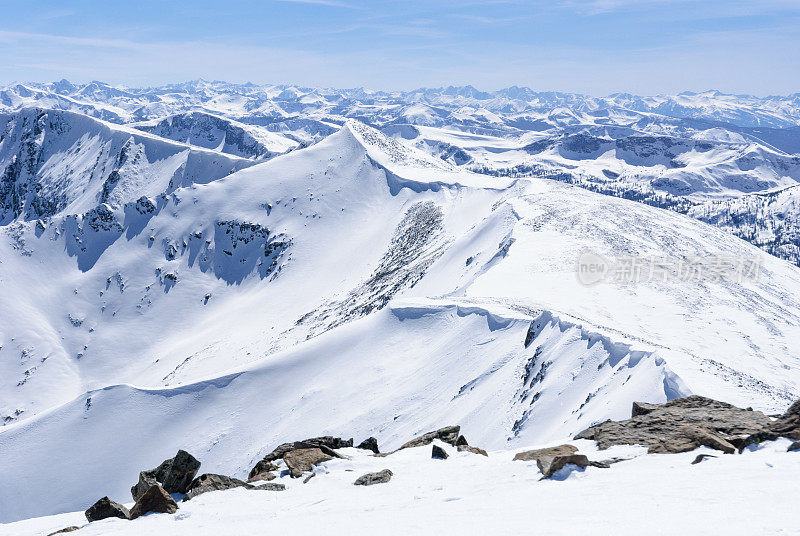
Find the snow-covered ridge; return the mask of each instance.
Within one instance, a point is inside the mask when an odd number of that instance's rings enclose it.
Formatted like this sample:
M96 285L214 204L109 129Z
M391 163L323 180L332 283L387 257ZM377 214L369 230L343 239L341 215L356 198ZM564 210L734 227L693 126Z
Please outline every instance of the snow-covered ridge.
M96 120L78 113L34 108L26 108L16 113L0 116L0 222L47 218L59 213L73 214L85 212L102 203L117 208L144 195L155 196L182 186L213 181L252 164L249 160L216 153L209 150L167 140L132 129Z

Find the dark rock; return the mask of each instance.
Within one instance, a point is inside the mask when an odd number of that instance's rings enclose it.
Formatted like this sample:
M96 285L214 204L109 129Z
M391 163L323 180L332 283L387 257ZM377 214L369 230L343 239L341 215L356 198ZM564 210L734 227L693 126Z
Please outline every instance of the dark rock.
M787 452L798 451L800 451L800 441L796 441L789 445L788 449L787 447Z
M430 444L436 439L438 439L450 445L455 445L459 435L460 430L460 426L449 426L435 431L424 434L415 438L401 446L398 450L422 446Z
M130 489L134 501L138 501L141 496L154 485L160 484L169 493L186 493L188 486L195 477L200 466L200 462L186 451L179 450L175 457L163 461L157 468L140 472L139 481Z
M155 470L146 471L140 472L138 483L131 488L131 494L134 501L137 501L148 489L154 485L158 485L158 482L154 476Z
M516 454L513 460L516 461L537 461L541 458L552 458L558 456L568 456L577 453L578 449L570 444L565 444L559 446L521 452Z
M563 455L552 457L542 457L537 459L537 464L544 478L549 478L555 473L564 467L568 464L572 464L582 468L587 467L590 463L587 457L581 454L571 454L569 455Z
M76 526L71 526L51 533L46 536L55 536L55 535L67 533L76 531L80 529L80 527Z
M789 408L786 412L782 415L770 426L770 430L782 436L797 440L800 440L800 400L796 400Z
M124 506L110 499L107 496L102 498L85 511L85 516L89 522L97 521L112 517L123 519L131 519L131 512Z
M262 481L270 481L276 478L275 474L269 471L263 471L249 478L248 478L247 482L250 483Z
M707 454L700 454L696 456L696 458L690 463L693 464L698 464L708 458L714 458L718 457L713 455Z
M475 454L483 455L488 457L488 453L484 450L477 447L466 445L458 445L456 449L460 452L465 451Z
M260 460L254 467L250 472L248 481L256 477L257 475L267 473L278 470L278 467L270 461Z
M360 443L357 448L365 450L369 450L376 454L379 454L379 450L377 440L373 437L369 437Z
M311 471L314 465L331 460L333 457L328 455L319 448L315 447L293 450L288 452L284 455L283 459L290 471L292 477L297 478L301 476L304 472Z
M303 481L304 484L308 483L312 478L316 476L316 473L313 473L313 472L309 474Z
M728 404L699 396L691 396L686 398L676 399L661 405L638 403L634 404L632 418L624 421L608 421L594 426L578 434L575 439L594 439L602 450L614 445L637 444L647 446L650 453L672 453L689 451L704 446L730 453L736 450L730 440L769 430L772 421L761 412L744 410Z
M270 463L283 458L285 454L291 451L305 449L318 448L325 454L331 457L342 458L342 456L335 452L334 448L352 447L352 439L345 441L340 438L336 438L329 436L322 436L324 437L314 438L282 444L277 447L260 461L255 466L250 472L248 476L251 477L259 473L269 469L265 469L266 465ZM333 447L329 445L340 445L337 447Z
M182 501L188 501L197 496L211 491L224 490L239 487L244 487L248 489L254 489L254 486L237 479L222 475L214 474L203 474L196 478L192 481L186 494Z
M462 446L467 446L469 445L466 439L463 435L459 435L454 445L455 446L457 447Z
M184 450L179 450L175 457L172 459L163 481L162 480L163 488L169 493L186 493L190 485L198 472L201 462Z
M442 448L437 445L433 445L431 457L434 459L443 459L443 460L448 458L448 454Z
M378 472L368 473L358 478L354 483L354 485L360 485L367 486L381 483L385 483L389 482L393 474L389 469L386 469Z
M728 440L731 444L741 452L747 447L751 445L757 445L765 441L773 441L779 438L779 434L769 431L762 431L750 435L729 437Z
M631 418L640 415L645 415L661 407L657 404L653 404L640 402L633 402Z
M178 507L175 501L164 488L158 485L154 485L149 488L139 499L130 511L130 519L135 519L149 512L166 513L175 513Z

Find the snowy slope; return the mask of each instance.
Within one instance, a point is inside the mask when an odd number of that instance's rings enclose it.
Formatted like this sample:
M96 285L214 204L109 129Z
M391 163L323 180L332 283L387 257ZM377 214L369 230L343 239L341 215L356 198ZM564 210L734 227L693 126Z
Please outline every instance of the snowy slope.
M143 195L156 196L182 186L213 181L252 164L249 160L225 155L148 135L136 130L99 121L77 113L35 108L27 108L11 115L0 114L0 221L4 224L16 219L27 220L50 217L60 212L71 214L81 213L103 203L116 208Z
M450 457L446 460L431 460L429 447L409 448L385 458L372 458L371 453L350 448L339 451L349 459L331 461L315 467L315 477L307 483L286 476L280 479L288 488L281 492L238 489L208 493L181 504L177 513L148 515L132 521L109 519L87 524L83 511L13 523L0 529L0 534L42 536L71 525L82 527L78 534L140 536L171 534L181 535L258 534L265 530L304 535L319 534L321 519L326 529L339 533L370 533L395 535L439 533L518 535L534 532L541 535L588 534L641 535L645 526L647 534L663 536L702 533L744 536L752 534L799 534L795 521L796 474L800 467L798 452L785 452L789 440L779 440L740 455L711 458L696 466L689 463L699 453L719 455L708 449L673 455L644 455L638 446L599 452L587 441L572 442L592 459L602 460L612 456L634 458L606 469L591 468L566 474L559 480L541 480L535 462L512 461L515 450L490 450L487 457L459 451L442 444ZM394 473L390 482L365 488L352 483L360 474L389 468Z
M800 305L794 291L800 283L798 268L768 256L759 280L656 281L632 285L606 284L584 287L575 276L576 257L587 248L606 256L758 255L759 249L695 219L545 180L511 180L473 174L353 121L320 143L239 171L221 180L176 189L173 193L86 215L53 217L43 228L30 221L6 227L0 246L0 308L14 313L2 327L0 406L9 423L0 430L0 469L9 482L26 482L24 490L0 484L1 521L81 509L101 494L123 497L140 469L185 447L217 470L242 477L257 458L288 438L327 433L358 437L374 435L388 447L440 425L460 423L474 443L494 448L563 439L594 422L627 416L632 400L661 401L695 392L774 413L799 395ZM57 455L61 462L61 487L53 490L51 475L35 470ZM86 251L69 246L78 238Z

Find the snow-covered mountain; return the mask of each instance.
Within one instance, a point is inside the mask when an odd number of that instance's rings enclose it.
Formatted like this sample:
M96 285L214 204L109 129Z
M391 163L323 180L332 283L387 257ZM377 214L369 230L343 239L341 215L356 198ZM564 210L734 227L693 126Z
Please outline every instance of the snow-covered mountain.
M124 496L142 468L186 448L216 471L244 478L255 461L288 437L373 436L390 449L419 433L457 422L474 443L493 449L561 441L598 422L628 417L632 401L660 402L696 393L776 414L800 396L800 268L755 247L781 243L772 253L796 260L794 185L799 177L797 97L761 99L707 93L663 98L610 97L601 99L512 88L485 93L469 87L396 93L199 82L144 89L62 83L12 86L0 91L0 200L3 210L0 232L0 458L0 522L84 509L101 495ZM758 278L654 278L634 284L607 282L587 286L576 277L577 258L588 251L605 259L760 259ZM58 458L60 487L44 468Z

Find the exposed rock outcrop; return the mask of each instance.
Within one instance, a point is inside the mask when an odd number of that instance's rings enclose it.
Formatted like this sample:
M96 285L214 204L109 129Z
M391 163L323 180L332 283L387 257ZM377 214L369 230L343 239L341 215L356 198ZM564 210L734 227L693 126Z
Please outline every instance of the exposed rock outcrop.
M160 484L169 493L185 493L198 471L201 463L189 453L183 450L179 450L174 457L166 460L160 464L157 468L140 472L139 481L131 489L131 494L134 500L138 501L140 497L154 485Z
M216 474L203 474L193 480L183 500L187 501L204 493L212 491L223 490L239 487L243 487L247 489L255 489L255 486L249 484L237 479L222 475Z
M333 457L328 455L319 448L314 446L314 448L298 449L287 452L283 457L284 461L289 469L292 477L297 478L301 476L304 472L313 471L313 466L333 459Z
M448 444L455 446L457 440L459 436L460 426L448 426L432 432L421 435L402 445L398 450L427 445L438 439Z
M360 443L356 448L365 450L369 450L376 454L380 453L378 446L377 440L373 437L369 437Z
M253 467L248 476L250 478L264 471L271 471L277 469L271 462L281 459L289 452L296 450L317 448L330 457L343 458L333 449L338 448L353 447L353 439L345 440L339 438L328 436L314 438L281 444L268 454Z
M594 439L600 448L604 449L614 445L631 445L636 444L647 446L650 453L673 453L690 451L701 446L705 446L728 453L734 452L736 448L734 443L753 434L769 431L772 424L769 418L761 412L741 409L726 403L695 395L686 398L676 399L661 405L654 404L634 403L631 419L623 421L607 421L589 428L578 434L575 439Z
M488 457L488 453L484 450L480 448L467 445L458 445L457 448L458 451L461 452L465 451L470 453L482 455Z

